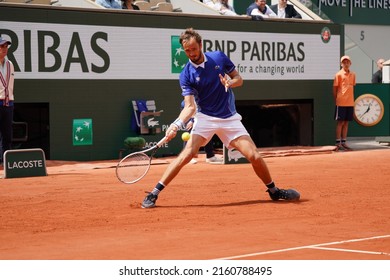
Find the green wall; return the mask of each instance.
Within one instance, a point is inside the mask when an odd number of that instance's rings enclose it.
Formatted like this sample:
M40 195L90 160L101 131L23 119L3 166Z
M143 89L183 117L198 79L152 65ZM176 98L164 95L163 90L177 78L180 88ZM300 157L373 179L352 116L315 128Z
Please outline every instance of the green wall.
M246 14L246 10L253 2L254 4L254 0L241 0L237 1L238 0L234 1L234 8L236 12L236 13L241 14ZM269 6L268 0L267 3Z

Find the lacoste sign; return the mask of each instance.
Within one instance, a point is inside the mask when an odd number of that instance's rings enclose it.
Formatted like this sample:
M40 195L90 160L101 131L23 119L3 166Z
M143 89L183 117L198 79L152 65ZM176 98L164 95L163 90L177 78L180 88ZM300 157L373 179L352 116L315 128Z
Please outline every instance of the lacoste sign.
M33 177L36 176L47 176L45 158L44 153L42 149L21 149L19 150L9 150L4 153L4 164L5 178Z

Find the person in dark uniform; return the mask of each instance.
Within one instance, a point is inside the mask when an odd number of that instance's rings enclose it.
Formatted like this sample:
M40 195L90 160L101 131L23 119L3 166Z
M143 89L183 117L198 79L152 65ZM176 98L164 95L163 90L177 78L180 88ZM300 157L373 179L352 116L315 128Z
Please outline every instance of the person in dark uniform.
M383 64L385 60L382 58L381 58L377 61L377 65L378 69L372 76L372 83L382 83L382 76Z
M287 4L287 0L279 0L278 4L272 5L270 7L277 15L278 18L297 18L301 19L302 17L300 13L295 9L293 5L289 4Z

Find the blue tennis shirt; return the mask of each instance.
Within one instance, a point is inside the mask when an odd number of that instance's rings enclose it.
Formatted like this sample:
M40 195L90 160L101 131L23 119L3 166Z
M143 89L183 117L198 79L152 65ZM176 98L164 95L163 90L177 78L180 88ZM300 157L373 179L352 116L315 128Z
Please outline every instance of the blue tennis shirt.
M223 76L234 71L235 66L231 60L221 51L216 51L212 52L204 52L205 62L201 65L195 65L189 61L181 72L179 80L183 96L194 95L194 97L198 107L198 111L206 115L225 119L226 118L230 117L236 113L235 102L235 98L232 90L230 88L226 93L224 85L221 84L219 74Z

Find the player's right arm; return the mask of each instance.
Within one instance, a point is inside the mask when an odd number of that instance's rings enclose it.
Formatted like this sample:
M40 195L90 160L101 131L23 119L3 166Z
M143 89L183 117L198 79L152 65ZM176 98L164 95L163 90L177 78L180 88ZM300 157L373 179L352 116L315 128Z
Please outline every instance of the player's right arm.
M178 130L183 129L185 129L185 124L195 115L196 111L196 106L195 99L193 95L188 95L184 97L184 107L181 112L179 116L169 127L166 132L166 135L168 139L168 141L172 139L176 136Z

